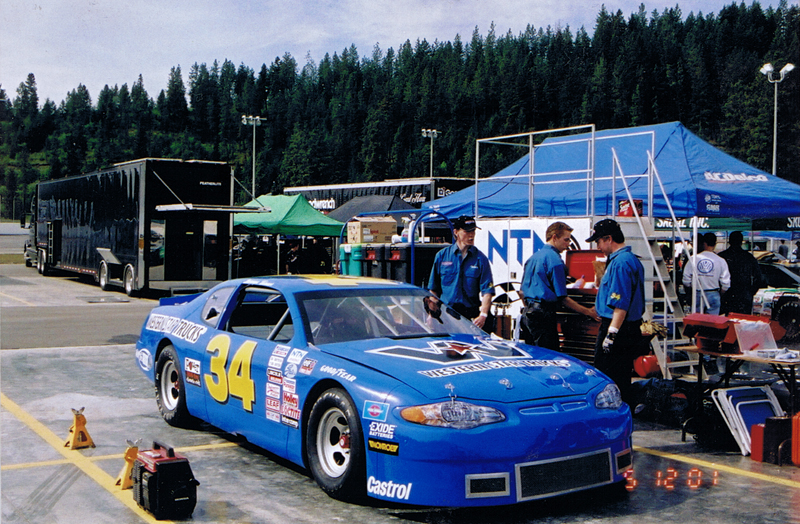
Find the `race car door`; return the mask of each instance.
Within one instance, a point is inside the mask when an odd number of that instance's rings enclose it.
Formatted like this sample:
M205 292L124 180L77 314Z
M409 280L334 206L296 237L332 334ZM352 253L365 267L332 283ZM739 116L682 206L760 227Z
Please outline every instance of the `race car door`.
M292 350L287 344L293 337L294 324L284 297L273 290L258 286L247 286L242 289L232 305L233 309L227 320L226 327L209 342L205 356L204 369L208 370L204 379L207 392L207 409L210 423L228 432L244 435L251 441L280 455L284 453L288 429L299 427L299 403L293 387L284 380L284 362Z

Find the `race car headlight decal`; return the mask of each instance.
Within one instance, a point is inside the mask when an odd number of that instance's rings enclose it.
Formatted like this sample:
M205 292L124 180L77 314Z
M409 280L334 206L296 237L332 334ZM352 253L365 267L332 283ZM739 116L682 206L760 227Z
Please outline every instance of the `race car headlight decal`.
M405 408L401 412L402 418L410 422L425 425L457 429L468 429L505 420L504 414L498 410L487 406L480 406L460 401L447 401L443 402Z
M598 395L595 400L595 406L599 409L618 409L622 404L622 400L620 391L617 385L613 383L606 386Z

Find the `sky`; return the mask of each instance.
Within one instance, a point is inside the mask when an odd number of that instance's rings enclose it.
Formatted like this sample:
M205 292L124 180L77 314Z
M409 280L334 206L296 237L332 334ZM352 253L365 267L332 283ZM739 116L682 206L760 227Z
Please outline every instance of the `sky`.
M581 26L591 35L602 4L611 13L621 11L627 20L643 2L648 14L678 5L685 19L690 13L717 13L735 0L307 0L0 0L0 85L13 101L17 88L31 72L35 75L40 105L48 98L58 104L81 83L88 88L93 105L104 86L132 86L141 73L148 95L155 99L161 90L166 88L171 68L179 65L186 83L192 65L229 59L237 68L241 63L257 72L289 52L301 68L309 58L317 65L323 58L355 45L361 58L370 57L374 47L398 49L405 41L452 42L458 34L466 44L476 28L485 37L494 22L496 35L519 35L530 25L535 28L570 28L573 36ZM780 0L760 0L761 8L777 7Z

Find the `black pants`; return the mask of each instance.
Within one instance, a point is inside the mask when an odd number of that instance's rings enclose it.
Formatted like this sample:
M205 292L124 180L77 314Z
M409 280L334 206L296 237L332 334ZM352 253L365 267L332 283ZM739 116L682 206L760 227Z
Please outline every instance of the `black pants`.
M466 306L462 304L454 304L450 307L470 321L480 315L480 307L476 306ZM492 333L494 330L494 317L490 311L484 323L483 330L488 333Z
M556 311L554 306L551 308L529 302L524 309L521 319L523 330L523 338L526 344L543 347L551 350L560 351L560 346L557 325Z
M624 401L629 402L633 360L642 354L644 350L645 340L641 333L641 320L627 322L623 322L622 326L616 335L614 343L610 352L606 353L602 347L603 341L607 334L612 319L601 318L600 330L595 344L594 361L594 366L609 377L619 388Z

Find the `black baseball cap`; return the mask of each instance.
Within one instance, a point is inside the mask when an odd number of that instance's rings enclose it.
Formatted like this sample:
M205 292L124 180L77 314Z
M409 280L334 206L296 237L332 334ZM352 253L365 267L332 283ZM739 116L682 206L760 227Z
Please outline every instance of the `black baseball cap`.
M604 219L595 224L591 236L586 239L586 242L594 242L598 239L609 235L613 235L616 233L621 233L621 229L618 223L611 219Z
M480 228L476 224L474 217L465 215L463 215L453 221L453 229L461 229L470 232Z

